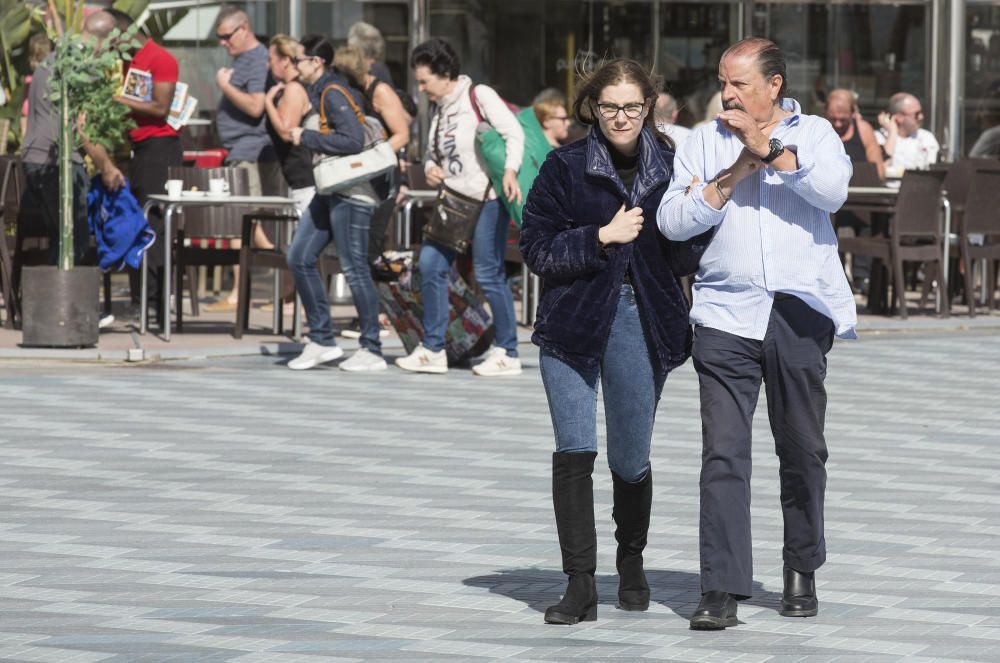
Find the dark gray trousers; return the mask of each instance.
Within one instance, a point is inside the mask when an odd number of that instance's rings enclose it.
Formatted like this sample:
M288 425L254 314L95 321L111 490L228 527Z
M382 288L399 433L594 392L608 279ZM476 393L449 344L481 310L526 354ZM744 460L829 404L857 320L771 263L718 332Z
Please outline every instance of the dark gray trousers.
M700 531L701 592L719 590L744 598L752 594L752 559L750 518L751 426L762 379L765 385L769 419L779 460L780 498L784 521L784 565L807 573L822 565L826 557L823 514L827 452L824 436L826 356L832 345L835 331L832 320L793 296L781 295L775 300L764 341L748 339L707 327L696 327L693 348L694 364L699 377L703 434Z

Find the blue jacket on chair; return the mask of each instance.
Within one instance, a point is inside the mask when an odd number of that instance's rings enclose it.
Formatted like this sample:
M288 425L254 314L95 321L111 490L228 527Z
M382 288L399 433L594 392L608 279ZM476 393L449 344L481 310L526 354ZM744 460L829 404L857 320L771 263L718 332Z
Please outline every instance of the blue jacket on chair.
M620 290L628 271L650 347L664 372L681 365L690 354L692 334L688 318L689 306L677 278L694 273L711 236L710 232L680 243L665 239L656 227L656 211L671 179L674 153L645 126L640 134L638 171L631 191L627 191L612 162L607 143L598 126L592 127L588 137L550 152L527 196L519 245L527 266L544 280L538 308L532 342L569 364L589 369L600 364L617 308ZM611 244L600 250L597 231L614 217L623 203L630 209L637 206L643 209L644 222L638 237L629 244Z
M102 271L120 270L127 266L138 269L141 265L144 252L155 240L156 235L149 225L127 183L117 191L112 192L106 189L100 176L95 176L91 182L87 199L89 227L97 242L98 265Z

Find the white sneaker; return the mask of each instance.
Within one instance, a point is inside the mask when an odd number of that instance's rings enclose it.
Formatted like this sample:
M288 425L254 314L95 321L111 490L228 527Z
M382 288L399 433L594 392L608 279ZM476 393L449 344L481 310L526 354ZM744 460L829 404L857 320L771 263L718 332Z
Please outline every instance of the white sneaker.
M312 342L308 342L304 348L301 354L287 363L288 368L294 370L305 370L310 369L321 363L325 363L340 358L344 353L342 348L338 346L325 346Z
M344 371L353 372L381 371L387 369L387 364L382 357L371 352L365 348L359 348L352 356L340 364L339 368Z
M115 321L115 316L112 314L109 314L100 316L98 327L100 329L104 329L112 325Z
M490 350L487 354L484 360L472 368L473 373L477 375L486 377L507 376L513 376L520 375L522 371L521 363L519 358L507 356L506 349L494 346Z
M447 359L446 351L443 349L437 352L430 351L422 345L418 345L412 353L405 357L395 359L395 364L400 368L407 371L422 373L444 374L448 372Z

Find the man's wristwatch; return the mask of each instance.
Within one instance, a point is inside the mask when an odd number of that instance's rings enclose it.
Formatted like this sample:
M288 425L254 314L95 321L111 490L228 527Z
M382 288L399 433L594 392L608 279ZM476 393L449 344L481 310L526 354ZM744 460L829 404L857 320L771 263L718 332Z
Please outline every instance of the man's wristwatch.
M772 162L783 154L785 150L783 143L778 138L771 138L769 141L769 152L766 156L761 158L761 163L768 164Z

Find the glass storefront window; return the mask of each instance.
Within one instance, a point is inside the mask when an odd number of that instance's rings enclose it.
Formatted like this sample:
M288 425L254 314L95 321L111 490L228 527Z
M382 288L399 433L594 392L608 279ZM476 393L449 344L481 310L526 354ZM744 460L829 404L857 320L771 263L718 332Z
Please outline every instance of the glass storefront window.
M930 7L927 3L851 4L772 2L755 4L753 18L753 33L773 39L784 51L788 61L789 94L801 103L806 112L822 114L826 91L835 88L851 89L858 93L861 113L874 122L878 112L886 108L891 95L900 91L910 92L929 105Z
M463 71L477 81L489 82L507 99L521 105L528 104L537 92L550 86L561 90L572 100L577 71L605 57L625 57L652 64L664 78L668 89L681 99L682 121L689 124L700 117L705 100L717 90L717 58L728 44L739 38L738 2L695 2L540 0L431 0L429 7L429 33L450 40L463 61Z
M965 36L965 101L962 122L963 133L962 142L963 153L975 156L1000 156L1000 141L996 137L1000 132L996 127L1000 126L1000 7L988 4L970 3L966 9Z

